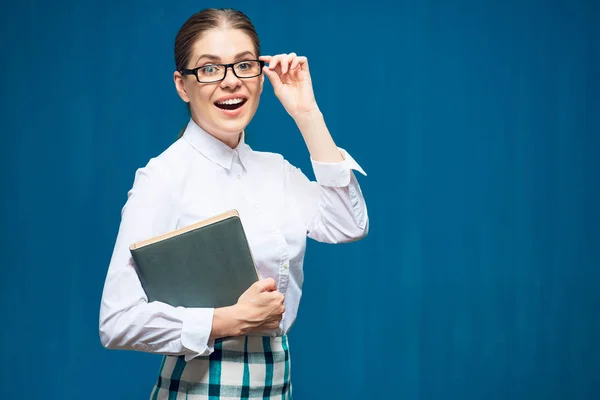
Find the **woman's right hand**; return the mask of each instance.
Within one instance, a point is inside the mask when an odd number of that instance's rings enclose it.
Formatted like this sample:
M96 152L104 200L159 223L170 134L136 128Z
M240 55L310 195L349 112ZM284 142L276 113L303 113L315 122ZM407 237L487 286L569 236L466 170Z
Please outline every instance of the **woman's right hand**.
M282 319L283 313L285 312L284 295L277 291L276 283L273 278L268 278L256 282L245 292L239 298L237 304L233 306L238 325L242 335L254 332L277 329Z
M268 278L256 282L240 296L237 303L232 306L214 309L212 328L210 339L233 336L241 336L253 332L258 332L276 329L278 328L285 310L284 301L284 295L277 291L276 283L274 279Z

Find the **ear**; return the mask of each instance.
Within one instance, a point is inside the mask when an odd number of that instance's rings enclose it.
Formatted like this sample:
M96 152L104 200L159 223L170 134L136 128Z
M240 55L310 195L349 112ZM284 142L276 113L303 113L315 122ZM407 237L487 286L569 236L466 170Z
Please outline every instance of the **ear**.
M182 75L179 71L175 71L173 77L176 89L180 97L184 102L189 103L190 101L189 97L185 88L185 83L184 79Z

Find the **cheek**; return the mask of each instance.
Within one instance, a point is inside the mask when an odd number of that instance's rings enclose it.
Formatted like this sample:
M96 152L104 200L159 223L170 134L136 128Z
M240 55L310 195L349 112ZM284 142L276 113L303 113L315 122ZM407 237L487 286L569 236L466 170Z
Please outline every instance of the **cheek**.
M212 100L215 89L213 88L205 86L203 87L196 87L192 93L188 92L190 99L190 106L192 110L192 114L201 125L207 127L211 126L215 111L211 108L213 107Z
M257 102L259 98L262 93L262 91L263 87L262 82L258 81L249 86L249 91L255 100Z
M211 97L215 90L214 88L209 85L201 85L195 84L197 85L191 85L187 90L190 99L193 103L197 103L198 105L203 104L210 101Z
M197 99L203 103L210 102L215 89L210 87L211 86L200 86L197 91Z

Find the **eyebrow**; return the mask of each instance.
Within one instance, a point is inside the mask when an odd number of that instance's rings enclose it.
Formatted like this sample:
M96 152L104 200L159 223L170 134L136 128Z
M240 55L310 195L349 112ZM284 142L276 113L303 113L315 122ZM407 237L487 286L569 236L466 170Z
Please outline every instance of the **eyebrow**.
M218 62L222 60L219 56L208 54L203 54L197 59L196 64L203 58L207 58L213 61ZM236 60L247 55L255 56L254 55L251 51L245 51L243 52L239 53L233 58L236 59Z

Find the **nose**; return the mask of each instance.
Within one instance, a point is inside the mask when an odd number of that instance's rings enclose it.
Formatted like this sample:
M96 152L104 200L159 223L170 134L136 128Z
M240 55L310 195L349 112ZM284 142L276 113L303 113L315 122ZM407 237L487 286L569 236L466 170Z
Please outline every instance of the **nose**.
M233 66L229 66L228 68L227 66L225 73L225 77L221 82L221 87L224 88L235 88L241 85L241 81L235 74L233 70ZM231 71L228 70L231 69Z

